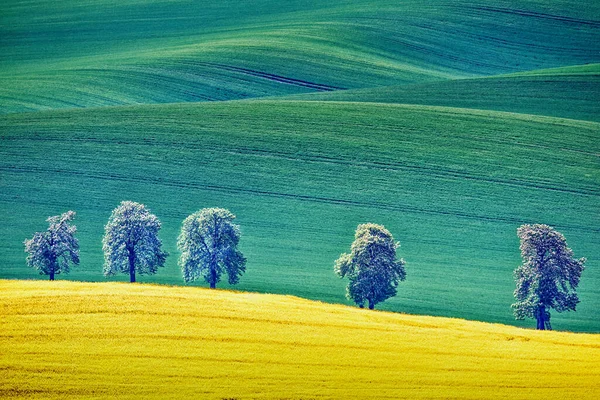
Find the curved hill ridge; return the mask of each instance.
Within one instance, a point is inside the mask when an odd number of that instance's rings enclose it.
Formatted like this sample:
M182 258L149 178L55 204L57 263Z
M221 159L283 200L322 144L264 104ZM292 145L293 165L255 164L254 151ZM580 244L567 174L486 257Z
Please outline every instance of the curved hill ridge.
M0 112L15 112L43 109L128 104L223 100L434 81L508 73L543 68L597 62L599 52L600 8L595 1L554 1L550 3L534 1L444 1L338 0L329 2L256 0L250 2L126 1L117 6L107 1L64 1L57 4L39 0L25 3L9 0L2 3L0 30Z
M596 399L600 372L596 367L600 354L600 335L531 331L500 325L453 319L385 313L303 300L294 297L191 288L102 283L0 281L0 364L0 397L31 398L32 394L46 398L116 398L299 399L316 398L339 399L438 399L442 397L469 399L537 399L549 395L558 398Z
M587 65L535 71L499 76L409 85L400 85L312 94L291 96L286 98L298 100L371 102L414 104L468 108L551 116L600 122L600 64Z

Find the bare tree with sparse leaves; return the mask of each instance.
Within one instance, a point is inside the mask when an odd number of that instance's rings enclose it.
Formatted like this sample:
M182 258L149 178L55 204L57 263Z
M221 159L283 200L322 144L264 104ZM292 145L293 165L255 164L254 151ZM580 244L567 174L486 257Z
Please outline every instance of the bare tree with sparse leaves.
M74 211L69 211L59 216L53 216L48 218L49 228L44 232L36 232L32 239L24 240L25 250L28 254L27 259L27 265L37 270L41 274L48 275L50 280L54 280L57 274L70 272L70 263L75 265L79 265L79 245L78 240L74 236L77 230L76 226L71 224L76 214Z
M577 259L573 257L573 251L569 248L563 235L547 225L539 224L529 225L525 224L518 228L517 233L520 240L520 247L523 264L514 270L514 276L516 283L516 289L514 293L516 301L512 306L516 319L533 318L537 320L537 330L551 329L550 318L550 308L560 312L571 310L575 311L579 300L576 291L584 266L585 258Z

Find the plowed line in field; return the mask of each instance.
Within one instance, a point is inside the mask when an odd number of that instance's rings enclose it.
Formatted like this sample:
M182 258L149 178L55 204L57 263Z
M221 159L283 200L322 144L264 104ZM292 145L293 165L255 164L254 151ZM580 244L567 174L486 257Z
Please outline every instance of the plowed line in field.
M282 83L314 89L320 91L327 91L342 90L345 88L338 87L301 80L263 72L250 69L217 63L203 62L182 62L182 64L193 65L215 68L238 73L246 74Z
M542 190L598 197L600 193L600 189L595 187L586 187L574 188L520 178L495 178L487 176L475 175L471 173L450 169L445 169L434 167L414 165L398 162L368 161L355 161L347 159L316 154L291 154L286 152L239 147L237 148L213 148L209 150L227 154L240 155L246 155L300 162L309 162L367 168L378 170L401 171L416 172L425 175L440 178L462 179L479 182L497 184L514 187ZM206 150L206 146L198 146L191 143L180 144L172 141L168 147L191 149ZM115 141L92 138L83 139L69 139L74 142L117 144ZM129 141L118 145L129 144L139 146L158 146L151 140L144 141ZM61 141L60 138L37 137L29 140L42 141ZM583 154L595 156L597 155L583 152Z
M577 24L587 25L595 27L600 27L600 22L592 20L588 20L577 18L555 15L523 10L515 9L508 9L499 7L487 6L480 6L476 7L471 7L472 9L480 11L485 11L505 14L522 16L548 20L564 22L568 23Z
M367 208L418 214L439 215L483 221L516 224L521 224L530 222L524 219L509 217L493 217L455 210L435 210L407 205L382 203L383 202L368 202L317 196L251 189L220 185L202 184L159 178L127 176L111 173L102 174L98 173L87 173L69 170L31 167L26 168L16 167L0 167L0 171L16 173L47 174L69 176L79 176L91 179L137 183L148 183L162 186L189 189L204 190L232 194L242 194L295 200L351 207ZM600 228L592 229L574 225L556 224L557 227L600 233Z

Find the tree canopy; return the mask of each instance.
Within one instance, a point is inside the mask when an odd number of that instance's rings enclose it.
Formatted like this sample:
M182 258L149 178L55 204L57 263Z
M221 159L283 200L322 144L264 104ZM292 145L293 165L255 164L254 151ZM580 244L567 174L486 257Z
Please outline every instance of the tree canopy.
M516 301L512 306L516 319L537 318L537 330L551 329L550 320L550 308L560 312L571 310L575 311L579 301L576 291L584 266L586 258L574 259L572 250L568 247L564 236L549 226L540 224L530 225L525 224L518 228L517 233L520 240L522 263L514 272L516 287L514 294Z
M53 216L48 218L49 228L44 232L36 232L32 239L24 240L25 250L28 254L26 261L29 266L39 271L40 274L49 275L49 280L54 280L56 274L65 273L69 273L71 264L79 265L79 245L78 240L74 236L77 230L76 226L70 223L74 218L76 213L73 211L69 211L59 216Z
M113 210L105 229L105 234L103 238L103 247L105 258L104 271L105 277L119 273L129 273L131 282L136 282L136 274L156 274L158 267L163 267L168 253L161 250L162 243L158 236L161 225L160 220L142 204L124 200L118 207Z
M334 270L338 276L350 278L347 288L347 298L352 300L362 308L368 301L369 308L373 309L376 304L396 295L398 283L406 279L405 260L396 258L396 251L400 244L394 241L391 233L381 225L369 223L358 225L356 230L355 239L351 246L351 252L342 254L335 263Z
M187 282L202 278L214 289L220 280L223 273L227 273L229 284L238 284L241 275L245 272L246 260L237 248L240 238L239 226L233 223L235 216L229 210L218 208L205 208L187 217L183 222L178 241L178 248L182 253L179 259L179 265L182 271L183 279Z

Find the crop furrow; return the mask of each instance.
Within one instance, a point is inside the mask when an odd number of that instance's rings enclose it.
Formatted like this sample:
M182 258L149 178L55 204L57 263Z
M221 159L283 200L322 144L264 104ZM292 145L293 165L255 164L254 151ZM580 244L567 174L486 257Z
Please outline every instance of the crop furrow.
M383 203L384 202L369 202L329 197L280 192L221 185L193 183L171 179L158 178L145 176L122 175L113 173L102 174L62 169L56 169L33 167L24 168L20 167L0 167L1 172L46 174L72 176L78 176L92 179L127 182L140 184L144 182L161 186L202 190L232 194L242 194L294 200L327 204L350 207L366 208L407 213L446 216L489 222L497 222L515 224L523 224L529 221L525 219L502 216L487 216L455 210L436 210L408 205ZM565 224L555 224L556 227L600 233L600 228L587 228L575 225Z
M305 87L321 91L325 91L344 90L344 88L311 82L263 72L250 69L217 63L203 62L198 61L196 62L187 61L186 64L191 64L221 69L233 72L241 73L263 78L281 83L289 84L297 86Z
M600 21L597 21L585 19L549 14L531 11L516 9L512 9L490 6L472 6L470 7L463 4L462 3L461 8L470 8L479 11L485 11L510 15L515 15L555 21L570 23L578 25L588 25L594 27L600 27Z
M596 186L584 186L576 187L564 185L559 185L555 182L552 184L538 180L533 180L520 177L496 178L453 169L411 164L394 161L384 161L352 160L341 157L328 156L321 154L301 154L272 150L267 150L244 147L231 148L227 147L211 147L209 151L226 154L239 155L246 155L297 162L304 162L346 166L388 171L405 171L414 172L424 175L439 178L463 179L478 182L503 185L513 187L576 194L596 197L600 196L600 188ZM206 150L206 146L201 144L170 142L168 148L184 148L188 150ZM118 144L125 145L146 146L155 147L158 143L153 140L143 139L145 140L130 140ZM117 144L112 140L105 140L97 138L74 138L69 141L78 142L104 144ZM54 141L60 142L65 139L38 136L34 138L28 138L28 140L49 142ZM16 136L12 138L0 138L0 142L6 140L22 140Z

